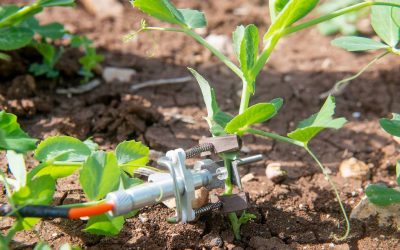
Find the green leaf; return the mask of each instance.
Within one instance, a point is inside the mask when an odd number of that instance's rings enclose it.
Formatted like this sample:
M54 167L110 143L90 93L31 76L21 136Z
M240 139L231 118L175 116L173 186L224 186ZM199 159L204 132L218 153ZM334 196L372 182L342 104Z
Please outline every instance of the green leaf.
M13 150L19 153L24 153L28 151L32 150L36 148L36 139L33 139L26 134L20 127L17 121L17 117L13 114L7 113L4 111L0 111L0 150Z
M390 48L389 46L380 42L375 41L375 40L363 37L352 36L348 36L346 37L342 37L335 39L331 42L332 45L340 47L349 51L358 51L375 50L379 49Z
M335 101L333 96L329 96L320 111L307 119L299 123L298 128L294 131L288 134L288 137L297 140L306 144L321 131L327 128L339 129L346 123L346 119L342 118L332 119L335 111Z
M241 114L235 117L226 125L225 130L226 132L231 134L235 133L241 135L243 134L248 127L254 124L260 123L268 120L277 114L279 108L282 104L282 99L273 101L275 103L259 103L252 106L248 108Z
M60 246L59 250L81 250L81 249L80 247L72 246L68 243L64 243L64 244Z
M36 27L33 28L34 31L38 33L43 37L49 38L54 40L57 39L61 39L66 33L66 32L63 25L59 23L49 23L51 24L44 25L40 25Z
M45 7L61 6L63 7L74 6L75 0L39 0L38 3L40 6Z
M194 69L188 68L193 75L196 79L198 83L201 90L204 102L206 106L208 115L206 119L210 128L210 132L214 135L217 136L225 134L224 129L226 125L232 118L232 116L228 114L221 111L216 100L215 92L213 88L211 88L207 80L203 77L196 71Z
M106 153L101 151L99 151L92 154L86 161L83 165L80 171L80 175L79 179L83 190L87 197L91 200L99 200L105 197L109 192L117 190L119 186L120 178L120 171L118 167L117 159L113 152Z
M35 158L42 163L36 167L29 173L29 177L31 178L35 176L51 175L54 179L62 178L70 175L76 171L81 165L89 156L91 153L91 149L86 144L75 138L67 136L53 136L55 137L50 137L40 143L35 152ZM65 165L61 163L65 161ZM72 163L78 163L76 164L70 164Z
M239 224L244 224L251 220L251 219L255 219L258 217L254 214L250 213L248 213L244 211L241 215L238 221Z
M119 144L116 149L116 153L118 164L124 166L121 166L123 170L133 175L134 170L140 167L146 166L149 160L149 148L141 143L142 142L137 142L133 140L129 141L125 141Z
M389 119L383 118L379 120L381 127L388 133L394 136L399 137L400 137L400 114L393 113L392 115L393 115L392 119Z
M98 150L99 149L99 145L96 143L90 138L86 139L83 143L92 151L90 152L94 152Z
M7 244L5 236L3 236L0 232L0 249L8 250L9 248L8 249L8 244Z
M392 8L391 15L392 18L396 25L400 28L400 9L398 8Z
M375 31L381 39L391 47L394 48L396 47L399 41L400 37L400 28L395 22L392 17L392 7L386 6L372 6L372 11L371 22L373 27ZM398 4L400 2L397 0L382 0L382 2L386 2ZM400 10L395 11L400 15Z
M0 20L13 14L17 12L18 12L19 8L18 6L14 5L3 5L5 6L0 6Z
M306 16L310 12L314 9L317 4L318 4L319 0L290 0L287 4L286 1L276 1L280 4L285 6L284 7L277 17L274 23L270 27L267 32L264 36L264 40L266 40L275 33L278 33L287 27Z
M258 54L259 36L258 29L255 25L251 24L245 27L239 25L233 34L233 40L234 48L236 56L240 63L242 71L245 77L248 84L249 90L253 94L255 90L254 81L255 83L255 76L251 73L254 66L257 60Z
M274 3L274 7L276 12L278 12L282 11L285 6L286 6L289 1L290 0L275 0Z
M120 232L122 228L124 223L124 219L123 216L112 218L109 215L105 214L103 215L96 216L90 217L90 218L86 227L83 231L94 234L99 235L111 236L116 235Z
M27 185L21 188L17 191L12 194L12 199L16 204L20 205L24 205L28 204L33 205L46 205L51 203L55 190L55 182L53 178L49 175L45 175L34 179L28 179Z
M90 148L84 143L78 139L68 136L53 136L46 139L39 144L35 152L35 158L42 162L62 161L79 162L84 162L91 153Z
M4 28L0 29L0 50L5 50L5 51L18 49L23 47L29 44L33 38L34 32L29 29L21 27L7 27L9 28Z
M168 0L134 0L132 3L134 7L138 8L139 9L143 12L160 20L168 22L174 24L180 24L184 23L184 18L180 11L173 6Z
M393 204L400 203L400 192L394 189L390 188L380 185L375 184L371 184L366 188L365 192L370 202L376 205L383 206L387 206Z
M120 189L128 189L135 186L139 185L143 183L143 180L142 180L138 178L133 178L129 177L129 175L124 172L122 172L121 175L121 182Z
M187 9L179 9L179 11L182 15L185 23L188 27L192 29L195 28L201 28L206 27L207 23L206 19L205 18L204 13L197 10Z
M16 180L16 185L14 185L15 191L19 191L18 190L26 185L27 177L25 162L24 158L22 154L19 154L14 151L10 150L8 150L6 156L9 168Z
M33 250L52 250L50 246L50 245L45 242L39 241L41 242L37 243Z

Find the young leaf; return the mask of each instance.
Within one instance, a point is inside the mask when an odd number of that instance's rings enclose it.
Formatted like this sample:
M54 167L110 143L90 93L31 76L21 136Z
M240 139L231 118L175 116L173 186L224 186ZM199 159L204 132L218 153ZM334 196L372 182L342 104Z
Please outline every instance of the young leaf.
M99 151L92 154L86 161L83 165L81 170L79 179L83 190L87 197L91 200L98 200L102 199L105 195L112 191L118 190L120 178L120 173L116 156L111 152L107 153Z
M386 6L372 6L372 11L371 22L373 27L375 31L382 40L391 47L394 48L396 47L400 39L400 28L391 17L392 15L392 7ZM399 0L383 0L383 2L395 3L399 3ZM397 12L399 15L400 13L398 10Z
M195 28L202 28L206 26L207 24L207 22L205 18L204 13L197 10L187 9L179 9L179 11L182 15L185 23L188 27L192 29Z
M260 123L270 119L271 118L276 115L280 107L282 106L283 100L279 98L270 103L262 103L256 104L252 106L247 109L241 114L235 117L226 125L225 130L226 132L231 134L236 133L242 135L248 127L254 124Z
M276 12L278 12L282 11L285 6L286 6L289 1L290 0L275 0L274 3L274 7Z
M333 119L335 108L335 101L333 96L329 96L319 112L313 115L304 121L300 122L298 128L292 132L288 134L288 137L297 140L306 144L321 131L327 128L340 129L346 122L346 118L339 118Z
M0 6L0 20L13 14L17 12L18 12L19 8L18 6L14 5L6 5L4 6Z
M14 50L25 46L29 44L33 38L34 32L29 29L21 27L6 27L8 28L4 28L0 29L0 50L4 50L6 51L10 50Z
M39 144L35 152L35 158L41 162L60 161L81 162L85 161L87 157L92 153L88 146L79 140L75 138L67 136L53 136L46 139Z
M90 217L90 218L86 227L83 231L94 234L100 235L111 236L116 235L119 233L122 228L124 223L124 219L123 216L112 218L109 215L105 214L103 215L96 216Z
M349 51L358 51L375 50L379 49L390 48L391 47L387 45L380 42L378 42L372 39L362 37L352 36L348 36L346 37L342 37L335 39L331 42L332 45L340 47Z
M224 129L226 125L232 118L232 116L228 114L221 111L216 100L214 89L211 88L207 80L201 76L198 72L190 68L188 69L193 75L196 79L200 87L202 93L203 99L207 109L208 115L206 119L209 125L211 133L216 136L225 134Z
M125 165L121 168L128 173L133 174L135 169L141 167L146 166L149 160L149 148L144 145L140 142L132 141L125 141L119 144L116 149L116 154L117 160L119 165Z
M52 200L55 190L55 182L53 178L47 175L32 179L28 179L27 185L21 188L17 191L12 194L12 199L16 204L21 205L29 204L32 205L45 205L49 204Z
M122 172L121 175L121 182L120 189L128 189L135 186L139 185L143 183L143 180L142 180L138 178L132 178L128 176L129 175L124 172Z
M396 169L396 177L398 185L400 185L400 159L398 162L397 160Z
M391 15L392 18L396 25L400 28L400 9L398 8L392 8Z
M270 27L267 32L264 36L264 40L266 40L275 33L279 32L305 16L312 10L314 9L317 4L318 4L319 0L290 0L287 4L286 1L277 1L283 3L285 7L282 10L277 17L274 23Z
M383 206L387 206L393 204L400 203L400 192L394 189L384 186L375 184L371 184L366 188L365 192L370 202L376 205Z
M32 150L36 148L36 142L37 140L30 137L22 130L17 122L17 118L14 114L7 113L4 111L0 111L0 150L13 150L19 153L24 153L28 151Z
M172 5L169 0L134 0L132 3L134 7L138 8L139 9L143 12L160 20L168 22L174 24L180 24L184 23L184 18L180 11Z
M22 154L19 154L14 151L10 150L8 150L6 156L9 168L16 180L15 186L14 184L15 191L17 191L22 187L26 186L27 175L24 157L23 156Z
M240 63L242 71L248 83L250 93L254 93L255 89L254 83L255 79L251 72L254 65L257 60L258 53L259 37L258 28L252 24L245 27L239 25L233 34L233 38L234 48L236 56Z
M400 137L400 114L393 113L392 115L393 115L392 119L389 119L383 118L379 120L381 127L388 133L394 136L399 137Z
M72 246L68 243L64 243L64 244L60 246L59 250L81 250L81 249L80 247Z

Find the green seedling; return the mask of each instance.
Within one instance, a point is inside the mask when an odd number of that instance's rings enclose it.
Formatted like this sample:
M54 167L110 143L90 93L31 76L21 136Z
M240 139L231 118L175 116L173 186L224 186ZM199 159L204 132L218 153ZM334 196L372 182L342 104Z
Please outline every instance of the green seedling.
M9 51L14 50L28 46L35 48L41 54L43 59L42 63L33 63L28 70L36 76L45 76L49 78L55 78L59 76L59 71L54 67L63 54L64 48L55 46L55 42L66 38L71 37L73 46L82 48L84 55L80 60L83 69L78 73L84 77L83 82L88 82L93 75L92 71L103 58L102 56L96 54L96 50L91 45L91 43L77 43L76 40L83 40L81 37L72 35L66 30L63 25L57 22L44 25L41 25L35 17L35 15L41 12L44 8L56 6L60 6L65 7L74 5L74 0L39 0L34 3L21 8L15 5L6 5L0 7L0 60L11 60L10 56L5 53L1 53L1 51ZM90 41L86 37L85 40Z
M400 39L400 8L380 6L372 6L371 23L374 30L379 37L381 41L377 41L370 38L354 36L347 36L338 38L332 41L332 45L340 47L348 51L355 52L362 52L374 50L383 51L378 55L358 72L358 73L350 77L344 79L336 83L333 89L328 92L328 94L336 94L341 93L346 86L350 83L350 81L355 79L365 72L367 69L381 59L390 54L400 55L399 43ZM400 4L400 1L396 0L386 0L387 3L393 3Z
M0 171L0 181L5 187L8 201L12 208L11 214L18 214L18 210L27 205L50 205L56 188L55 184L58 179L69 176L75 172L79 172L79 183L87 198L87 203L81 204L67 205L63 207L84 206L103 202L105 195L112 191L130 188L143 182L139 179L132 177L135 170L141 167L145 167L149 160L149 149L140 142L132 141L125 141L119 144L114 151L106 152L99 150L97 144L90 140L83 141L67 136L59 136L49 137L36 146L37 140L30 137L20 128L15 115L0 111L0 150L5 150L8 163L8 168L13 177L8 177L5 172ZM135 215L137 211L133 211L128 215L113 218L107 215L94 216L90 218L84 231L95 234L104 235L117 235L122 228L125 219ZM35 218L23 218L17 216L13 225L6 235L0 235L0 248L6 250L16 232L23 230L31 229L41 219ZM25 165L24 153L34 150L34 157L40 164L28 172Z
M319 0L269 0L269 6L271 17L271 24L266 33L260 35L258 27L252 24L245 26L238 26L233 33L233 45L238 65L233 62L194 31L194 29L205 27L207 23L204 14L200 11L188 9L178 9L169 0L136 0L132 1L134 7L151 16L173 25L173 27L150 27L142 20L140 30L131 33L127 38L134 38L139 32L150 31L162 31L183 33L193 38L220 59L231 71L237 75L242 82L242 94L238 113L235 117L220 110L214 91L206 80L194 70L190 70L199 83L208 113L207 120L212 135L236 134L240 136L247 134L253 134L274 139L304 148L319 165L334 189L341 208L345 218L347 227L346 232L340 239L344 239L348 236L350 228L349 222L338 193L325 168L309 147L309 143L318 133L327 128L339 129L345 122L344 118L333 119L335 104L333 97L329 96L320 111L309 118L300 123L296 130L288 133L287 137L254 128L254 125L265 122L277 114L282 105L283 100L279 98L265 103L259 103L249 107L251 96L255 93L257 76L266 64L280 39L288 35L338 17L361 10L367 7L376 5L385 8L391 9L390 6L400 7L400 4L382 1L376 2L368 1L346 7L329 13L317 18L302 22L303 18L317 6ZM226 196L233 193L233 186L231 182L232 170L232 160L237 159L238 153L221 154L228 172L225 191ZM239 220L234 213L228 215L236 238L240 240L240 225L248 219ZM264 44L262 49L258 48L260 43Z
M329 21L322 23L318 25L318 29L320 33L327 36L332 35L339 33L345 35L354 35L358 33L357 25L360 19L366 17L370 11L367 9L361 9L361 10L349 13L338 17ZM318 12L323 15L328 14L334 11L356 4L363 2L362 0L343 0L341 1L329 0L319 6L317 9Z
M381 206L386 206L394 204L400 204L400 190L397 188L389 188L384 185L374 184L370 184L366 189L366 194L370 202L376 205ZM400 138L400 114L393 113L393 119L385 119L387 118L380 119L380 125L385 131L393 136ZM400 186L400 161L397 161L396 170L396 180L398 185Z

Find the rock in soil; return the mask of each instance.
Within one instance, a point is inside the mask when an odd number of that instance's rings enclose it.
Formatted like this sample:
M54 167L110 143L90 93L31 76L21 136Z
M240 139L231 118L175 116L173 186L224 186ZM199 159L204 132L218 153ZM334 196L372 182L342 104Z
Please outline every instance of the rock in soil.
M387 206L378 206L371 203L365 196L356 207L352 211L350 217L356 219L360 220L364 220L373 217L377 217L380 226L390 227L394 226L400 229L400 204L391 205Z
M287 177L287 171L286 171L281 168L281 164L276 162L271 162L273 163L268 164L266 168L266 175L268 179L269 179L275 183L280 183L284 181Z
M268 239L257 236L250 238L250 240L249 245L254 248L256 249L276 250L287 250L292 249L287 245L283 242L283 241L276 237L273 237Z
M110 17L116 18L123 15L123 6L119 1L115 0L81 0L82 4L83 4L87 11L99 18L102 19Z
M15 99L31 97L35 94L36 88L36 83L34 78L30 75L23 75L15 77L12 81L11 86L9 87L7 91L7 95L8 99Z
M343 161L340 165L340 172L342 176L342 177L347 178L364 179L368 179L369 177L370 171L369 166L365 163L353 157L351 158Z
M223 243L223 242L222 238L216 233L212 232L203 237L203 241L205 246L209 248L216 247L222 247Z
M248 182L249 182L256 179L255 175L252 173L251 173L244 175L241 179L241 180L243 183Z
M126 68L106 67L103 72L102 76L104 80L108 83L116 83L114 82L121 83L127 83L131 82L133 76L137 74L138 73L134 70L129 68L127 68Z
M205 187L201 187L200 189L195 190L195 198L192 202L192 206L194 209L202 207L208 203L209 199L209 191ZM173 199L170 199L163 201L163 204L167 206L169 208L174 208L176 207L175 198L171 198Z

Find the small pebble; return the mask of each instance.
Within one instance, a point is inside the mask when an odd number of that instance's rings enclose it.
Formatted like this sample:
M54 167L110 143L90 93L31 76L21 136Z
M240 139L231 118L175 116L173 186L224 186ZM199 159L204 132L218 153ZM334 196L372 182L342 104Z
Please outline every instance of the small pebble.
M353 157L351 158L343 161L340 165L340 172L342 176L342 177L347 178L364 179L368 179L370 172L370 167L365 163Z
M287 177L287 171L281 169L281 164L276 162L275 162L268 164L266 168L266 177L275 183L280 183L286 179Z
M139 214L138 219L139 217L139 220L143 223L145 223L149 220L146 213L141 213L143 214Z
M352 117L357 119L361 117L361 113L359 112L353 112L352 115Z

